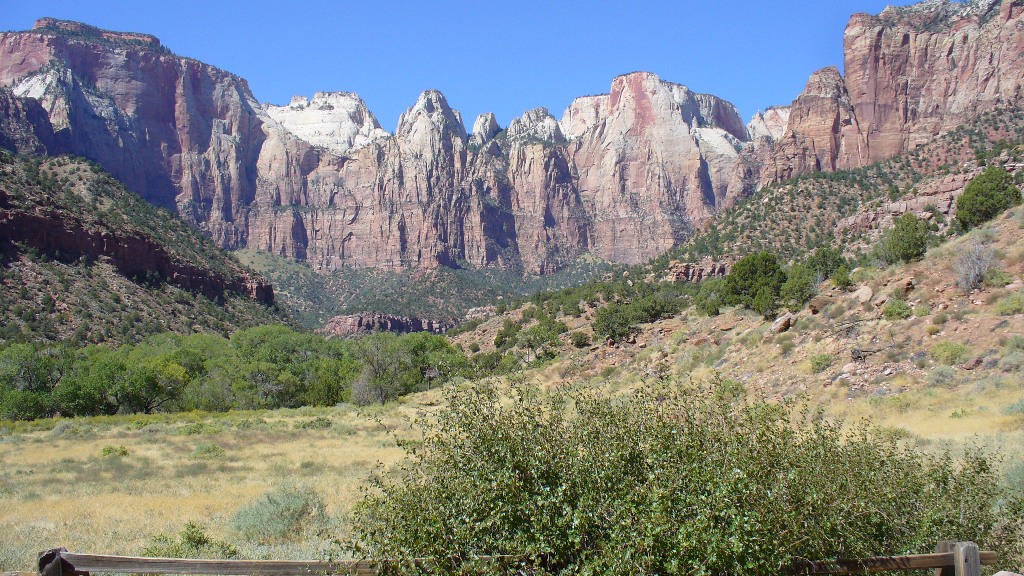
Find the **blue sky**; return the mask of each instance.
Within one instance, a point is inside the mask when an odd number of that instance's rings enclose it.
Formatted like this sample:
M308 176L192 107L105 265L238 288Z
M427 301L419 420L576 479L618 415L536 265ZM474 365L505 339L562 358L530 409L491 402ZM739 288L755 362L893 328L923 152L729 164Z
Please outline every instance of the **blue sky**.
M431 88L441 90L470 126L477 113L493 111L502 126L528 109L545 105L557 118L574 97L607 92L614 76L636 70L652 71L664 79L725 98L737 105L744 119L772 104L788 104L802 89L812 71L828 65L842 66L842 35L850 15L857 12L878 13L887 4L909 4L908 0L740 0L627 2L558 0L404 2L389 0L355 2L194 0L117 2L106 0L10 0L0 13L0 30L28 30L36 18L46 16L83 21L106 29L152 33L176 53L205 61L247 78L257 99L283 105L295 94L311 96L317 90L342 90L360 93L385 129L393 132L400 113L413 104L421 91Z

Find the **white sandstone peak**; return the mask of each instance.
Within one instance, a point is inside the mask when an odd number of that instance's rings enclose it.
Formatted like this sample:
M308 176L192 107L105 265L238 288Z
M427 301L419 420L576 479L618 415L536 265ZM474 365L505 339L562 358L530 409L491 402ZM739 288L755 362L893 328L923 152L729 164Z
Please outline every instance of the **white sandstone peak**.
M266 105L267 114L291 133L315 146L322 147L336 154L343 154L389 136L356 93L345 92L316 92L311 100L301 95L293 97L287 106Z

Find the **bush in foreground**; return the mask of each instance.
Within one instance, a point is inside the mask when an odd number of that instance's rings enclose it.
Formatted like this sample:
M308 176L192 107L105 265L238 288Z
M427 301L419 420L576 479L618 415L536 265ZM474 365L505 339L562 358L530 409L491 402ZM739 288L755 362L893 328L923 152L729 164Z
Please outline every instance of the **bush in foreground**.
M449 403L397 470L381 475L355 511L356 551L370 557L400 559L419 557L451 558L450 572L466 569L459 560L479 555L527 555L548 574L777 574L800 558L817 559L931 551L940 539L974 540L985 546L996 524L999 480L986 456L971 450L963 460L914 452L889 436L806 416L790 406L737 401L714 390L667 386L626 398L604 398L580 391L545 394L517 387L509 400L490 388L481 386L449 395Z

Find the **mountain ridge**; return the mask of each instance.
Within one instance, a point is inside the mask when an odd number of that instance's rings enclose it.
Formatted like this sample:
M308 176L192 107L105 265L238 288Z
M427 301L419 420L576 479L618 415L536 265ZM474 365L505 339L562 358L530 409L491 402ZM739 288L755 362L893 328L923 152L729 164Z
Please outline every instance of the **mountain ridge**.
M1019 97L1024 68L1002 54L1024 43L1021 0L977 0L965 6L931 0L908 9L853 15L844 35L844 75L834 66L813 73L804 92L789 106L770 107L744 124L731 103L639 71L615 77L607 94L577 97L558 120L544 109L529 110L502 129L493 115L482 114L471 130L438 90L424 91L388 134L356 94L319 92L279 107L258 102L242 78L196 60L178 57L147 35L111 33L80 24L41 19L34 31L0 34L0 86L11 88L15 102L38 101L52 126L32 125L37 141L12 144L80 154L99 162L149 201L173 209L224 248L254 248L301 261L322 274L346 268L425 270L439 268L521 270L524 275L549 275L585 255L628 264L643 262L683 243L717 214L763 186L803 174L863 166L906 150L962 123L973 110L983 111Z

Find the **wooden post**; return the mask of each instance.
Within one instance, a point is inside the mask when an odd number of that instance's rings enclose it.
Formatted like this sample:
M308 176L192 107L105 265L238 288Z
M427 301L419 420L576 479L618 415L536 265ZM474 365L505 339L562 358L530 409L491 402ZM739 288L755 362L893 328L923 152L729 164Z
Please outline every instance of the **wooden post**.
M954 550L955 568L955 576L980 576L981 572L981 566L979 550L977 545L972 542L958 542L955 546Z
M956 542L951 540L945 540L939 542L935 549L935 553L949 553L953 552L956 544ZM947 567L934 569L934 576L955 576L955 569L952 565Z

